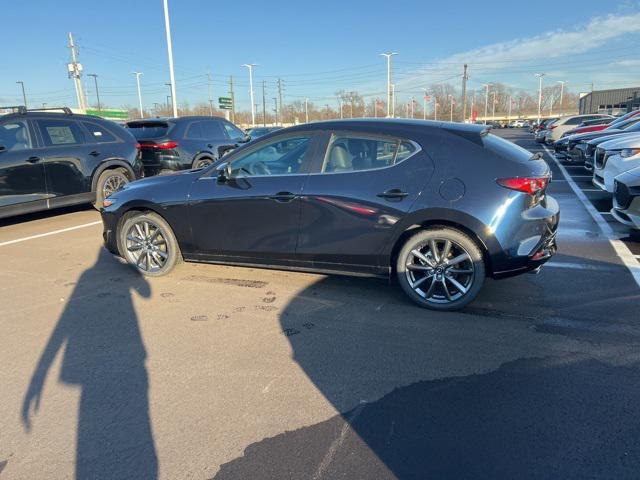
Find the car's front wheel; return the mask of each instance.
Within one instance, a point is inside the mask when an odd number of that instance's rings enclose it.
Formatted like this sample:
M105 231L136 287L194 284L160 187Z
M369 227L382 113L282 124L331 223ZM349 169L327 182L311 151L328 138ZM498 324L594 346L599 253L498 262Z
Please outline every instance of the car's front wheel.
M181 259L181 254L174 234L170 226L162 217L155 213L149 212L129 217L121 224L118 233L118 245L121 255L135 268L141 273L148 276L161 276L167 274Z
M482 252L475 242L468 236L458 230L448 227L436 227L420 231L407 239L397 258L396 271L398 280L402 288L412 300L422 307L444 311L458 310L471 302L481 290L486 275Z

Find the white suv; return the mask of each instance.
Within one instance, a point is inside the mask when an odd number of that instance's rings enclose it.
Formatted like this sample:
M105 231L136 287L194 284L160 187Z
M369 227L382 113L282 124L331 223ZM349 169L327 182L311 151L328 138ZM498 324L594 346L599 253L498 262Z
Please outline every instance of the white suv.
M555 121L552 125L548 127L548 132L545 139L548 144L550 144L561 138L563 133L578 127L581 123L589 120L593 120L605 117L609 119L610 115L602 114L588 114L584 115L578 115L562 117Z
M594 154L594 163L593 184L603 190L614 193L614 178L619 175L627 171L640 166L640 134L623 135L624 138L610 140L599 145Z

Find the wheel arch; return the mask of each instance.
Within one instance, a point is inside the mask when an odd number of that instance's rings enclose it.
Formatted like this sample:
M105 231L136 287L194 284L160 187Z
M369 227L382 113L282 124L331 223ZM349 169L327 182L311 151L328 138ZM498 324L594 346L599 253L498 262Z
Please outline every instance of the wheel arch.
M175 230L166 215L164 215L161 209L156 208L153 204L141 203L136 203L122 207L122 211L116 225L115 233L118 250L122 257L122 253L120 239L120 230L125 221L134 216L146 213L154 213L161 217L172 229L175 237ZM181 246L178 238L176 235L176 240L179 246Z
M110 169L123 168L127 170L127 174L130 178L131 181L135 180L136 176L134 171L130 164L125 160L117 158L111 158L113 159L106 160L100 163L94 170L92 174L91 181L91 191L96 192L97 183L98 179L103 172Z

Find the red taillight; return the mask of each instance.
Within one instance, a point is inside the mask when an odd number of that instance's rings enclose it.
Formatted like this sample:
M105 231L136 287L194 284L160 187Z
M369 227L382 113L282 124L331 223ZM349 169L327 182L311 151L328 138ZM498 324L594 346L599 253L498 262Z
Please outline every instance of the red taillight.
M530 195L534 195L547 187L549 182L549 177L517 177L515 178L501 178L496 180L498 184L506 188L522 192Z
M178 143L174 141L166 141L168 142L158 143L160 144L155 144L154 148L161 150L170 150L176 148L178 145Z
M135 147L137 150L141 150L142 149L142 145L140 143L136 143Z

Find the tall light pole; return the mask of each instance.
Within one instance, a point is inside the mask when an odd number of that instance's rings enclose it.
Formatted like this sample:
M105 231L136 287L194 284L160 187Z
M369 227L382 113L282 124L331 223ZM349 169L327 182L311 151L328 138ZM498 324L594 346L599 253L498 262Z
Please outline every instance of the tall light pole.
M388 53L382 53L379 55L386 57L387 61L387 117L393 117L394 115L395 108L392 109L391 103L396 101L393 97L392 88L392 78L391 61L391 57L399 53L393 52Z
M309 122L308 107L308 98L305 98L305 123L307 123Z
M567 81L556 81L561 84L561 89L559 102L560 106L559 104L560 109L562 109L563 103L563 97L564 85L569 82Z
M496 91L493 91L492 94L492 116L495 121L495 114L496 96Z
M437 120L437 110L438 104L437 99L434 95L434 120Z
M178 116L177 106L176 85L174 71L173 57L171 36L169 15L168 4L168 0L163 0L164 13L166 37L167 42L168 56L170 75L171 95L173 111L173 116L176 117Z
M424 91L423 98L423 120L426 120L427 102L428 94L427 96L428 90L428 89L424 87L422 87L423 93Z
M483 85L485 88L485 104L484 121L485 126L487 123L488 108L488 104L489 88L491 84L485 84Z
M254 102L253 79L253 67L257 66L257 64L243 64L242 67L247 67L249 72L250 90L251 111L252 125L253 127L255 124L255 111Z
M510 121L512 105L512 100L511 95L509 95L508 100L508 110L507 123L511 122Z
M98 75L96 74L89 74L86 76L92 77L94 78L94 82L96 91L97 105L98 111L101 111L101 105L99 96L99 92L97 79Z
M142 99L141 93L140 80L140 76L144 74L142 72L138 72L132 72L132 74L136 76L137 90L139 105L140 118L144 118Z
M392 104L391 117L394 118L395 118L396 103L395 88L395 84L391 84L391 94Z
M453 95L449 94L448 96L450 100L450 122L453 122L453 112L454 104Z
M542 78L546 75L543 73L538 73L534 75L539 78L539 86L538 107L538 113L537 120L539 124L541 120L541 115L542 95Z
M23 97L24 107L27 108L27 100L25 91L24 82L22 81L17 81L16 83L21 85L22 93Z

